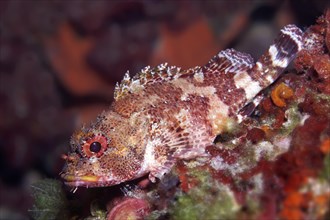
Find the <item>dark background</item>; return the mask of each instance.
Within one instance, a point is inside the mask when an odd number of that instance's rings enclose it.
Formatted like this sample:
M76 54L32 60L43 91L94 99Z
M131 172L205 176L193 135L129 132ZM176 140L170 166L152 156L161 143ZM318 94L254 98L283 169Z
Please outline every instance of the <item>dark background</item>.
M58 179L63 163L60 155L67 152L71 133L84 123L88 123L100 112L108 107L112 100L114 86L128 69L132 76L146 65L157 65L164 62L186 68L204 64L221 49L233 47L238 50L249 53L256 59L266 50L281 27L290 23L294 23L303 29L314 23L316 18L327 8L327 1L311 1L307 0L285 1L270 0L260 1L177 1L173 0L109 1L0 0L0 176L0 219L29 219L28 209L32 207L30 184L45 177Z

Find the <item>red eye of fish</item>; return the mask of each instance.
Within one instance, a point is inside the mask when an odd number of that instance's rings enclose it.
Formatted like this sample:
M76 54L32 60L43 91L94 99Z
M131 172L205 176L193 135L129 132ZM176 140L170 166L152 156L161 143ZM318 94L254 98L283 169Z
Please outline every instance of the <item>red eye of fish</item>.
M98 134L91 138L87 139L83 145L82 144L82 149L83 155L88 156L86 157L97 156L97 157L101 156L106 149L108 144L107 143L107 138L102 135Z

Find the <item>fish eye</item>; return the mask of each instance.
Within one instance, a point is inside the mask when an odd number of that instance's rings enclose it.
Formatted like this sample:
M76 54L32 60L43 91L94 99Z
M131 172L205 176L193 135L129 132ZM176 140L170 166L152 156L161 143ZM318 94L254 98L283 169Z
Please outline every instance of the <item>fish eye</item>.
M102 146L100 143L101 142L92 142L90 145L90 151L96 153L97 153L101 150Z
M81 146L80 153L83 157L90 157L95 156L99 157L102 156L105 151L108 147L108 140L104 135L100 134L97 134L85 139Z

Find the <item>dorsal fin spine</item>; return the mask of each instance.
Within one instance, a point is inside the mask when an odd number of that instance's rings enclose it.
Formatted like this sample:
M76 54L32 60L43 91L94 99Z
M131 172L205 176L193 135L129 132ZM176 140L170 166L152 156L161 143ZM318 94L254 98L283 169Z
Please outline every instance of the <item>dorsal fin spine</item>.
M247 71L253 67L254 62L252 57L248 54L241 52L237 51L234 49L228 49L221 51L208 62L203 68L204 71L217 71L220 73L234 73Z
M130 93L134 93L136 91L141 89L145 86L156 82L167 81L180 77L184 73L181 73L181 68L174 66L170 66L166 63L164 63L152 68L149 66L144 67L140 72L131 78L128 70L125 74L120 84L116 84L114 96L115 100L117 100L125 96Z

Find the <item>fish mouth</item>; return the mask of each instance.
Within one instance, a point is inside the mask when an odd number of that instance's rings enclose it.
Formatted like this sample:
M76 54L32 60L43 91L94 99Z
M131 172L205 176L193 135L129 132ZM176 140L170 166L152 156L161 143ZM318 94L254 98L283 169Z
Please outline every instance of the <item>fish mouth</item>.
M100 177L91 175L87 175L79 176L67 174L62 174L61 177L62 178L65 180L65 184L70 186L74 186L76 187L81 186L85 186L87 187L95 185L99 183Z
M112 185L119 184L114 181L105 180L104 178L98 176L92 175L85 175L79 176L67 174L62 174L61 177L62 178L65 180L64 183L69 186L78 187L97 187L110 186Z

